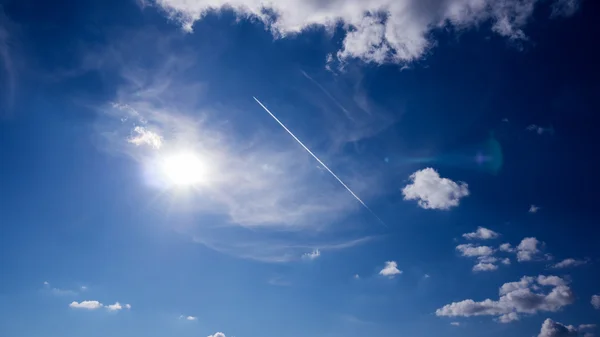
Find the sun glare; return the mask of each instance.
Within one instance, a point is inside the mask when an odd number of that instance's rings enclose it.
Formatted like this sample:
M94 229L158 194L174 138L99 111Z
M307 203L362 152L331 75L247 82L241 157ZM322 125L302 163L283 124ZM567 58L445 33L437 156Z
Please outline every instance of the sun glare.
M165 158L163 164L163 172L171 183L180 186L189 186L198 184L204 182L206 177L206 168L204 164L197 156L192 153L180 153L178 154L172 155Z

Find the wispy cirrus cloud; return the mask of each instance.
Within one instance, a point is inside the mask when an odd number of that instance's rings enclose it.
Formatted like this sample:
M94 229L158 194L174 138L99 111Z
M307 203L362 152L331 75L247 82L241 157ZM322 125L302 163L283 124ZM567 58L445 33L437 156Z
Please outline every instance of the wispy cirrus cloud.
M320 26L328 30L341 26L346 32L341 48L334 54L341 63L354 58L379 64L409 62L420 58L435 45L431 32L437 29L451 28L456 31L478 26L489 21L492 32L512 40L527 40L524 29L532 15L537 4L543 2L536 0L507 0L503 1L485 0L476 1L462 0L438 0L425 2L417 0L350 0L312 1L292 0L284 2L266 2L258 0L194 0L190 1L176 0L157 0L153 2L166 13L168 17L177 22L187 31L192 32L194 23L212 12L231 10L241 18L252 17L262 21L271 31L276 38L299 33L310 27ZM557 0L553 2L553 16L571 16L578 8L576 1Z
M190 54L173 55L164 48L155 53L157 68L142 68L133 61L128 61L128 46L119 44L107 58L114 57L115 61L104 61L100 64L110 64L123 80L111 102L107 102L100 110L95 126L98 147L112 154L123 155L135 161L142 169L144 181L157 191L156 203L174 206L169 211L174 211L181 204L169 198L178 198L177 193L168 193L173 187L162 171L162 161L169 156L184 151L195 155L203 169L202 185L185 194L186 210L215 217L215 226L173 224L177 231L188 233L197 242L222 252L240 257L268 262L284 262L298 260L304 253L318 249L322 253L328 250L338 250L369 241L371 237L341 236L337 224L361 211L361 205L343 187L332 184L332 178L282 130L270 131L275 128L267 115L248 98L247 112L242 120L237 114L228 115L228 111L237 111L241 108L208 104L203 95L207 84L185 75L196 59ZM331 166L341 163L348 169L343 172L343 180L364 200L379 194L380 175L368 174L373 167L338 152L328 152L326 162ZM319 241L310 233L320 232Z

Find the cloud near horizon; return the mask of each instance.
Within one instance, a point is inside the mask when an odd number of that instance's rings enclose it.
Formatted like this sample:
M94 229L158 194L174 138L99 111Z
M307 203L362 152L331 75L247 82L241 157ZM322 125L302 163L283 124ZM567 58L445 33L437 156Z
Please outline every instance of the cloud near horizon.
M517 320L524 314L531 315L540 312L555 312L568 305L574 303L575 297L569 286L567 281L557 276L547 276L541 275L537 277L524 277L519 281L506 283L501 286L499 290L500 299L496 300L486 299L479 302L469 299L458 302L454 302L436 310L436 316L459 317L484 316L495 316L500 322L505 323ZM553 287L550 291L544 292L544 287Z
M314 1L292 0L283 2L255 0L155 0L150 2L163 9L167 16L182 26L185 31L192 32L194 23L212 12L231 10L240 18L252 17L261 21L272 33L275 38L296 34L313 27L322 27L330 31L341 26L346 33L341 47L335 54L337 59L343 63L349 59L357 59L378 64L393 63L406 63L419 59L429 51L436 43L431 34L436 30L447 29L451 31L459 31L480 26L484 23L490 23L492 32L513 41L528 40L524 30L541 0L507 0L503 1L487 0L350 0ZM564 0L552 1L552 17L570 16L577 11L578 1L572 0L567 6Z

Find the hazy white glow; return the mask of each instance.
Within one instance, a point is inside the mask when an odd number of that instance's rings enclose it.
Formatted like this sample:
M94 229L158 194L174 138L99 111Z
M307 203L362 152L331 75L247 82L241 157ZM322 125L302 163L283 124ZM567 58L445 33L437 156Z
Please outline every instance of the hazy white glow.
M163 172L169 181L174 184L180 186L189 186L201 183L206 180L206 166L197 156L189 152L185 152L168 156L164 159L162 167Z

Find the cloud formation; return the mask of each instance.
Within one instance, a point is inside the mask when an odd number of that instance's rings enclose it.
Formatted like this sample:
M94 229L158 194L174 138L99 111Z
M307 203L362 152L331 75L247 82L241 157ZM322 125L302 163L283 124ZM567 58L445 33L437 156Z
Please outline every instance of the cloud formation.
M84 301L80 302L74 301L68 305L70 307L76 309L94 310L102 308L106 308L109 311L114 312L122 310L124 308L131 309L131 305L129 304L122 305L118 302L110 305L104 305L98 301L92 300L94 301Z
M571 325L568 326L558 322L556 322L548 318L543 322L540 333L539 332L538 337L578 337L578 329Z
M306 259L313 260L319 257L320 257L321 254L319 249L316 249L312 251L313 252L303 254L302 257L302 258Z
M103 306L100 302L96 301L84 301L80 302L72 301L74 302L70 303L69 307L78 309L95 310L103 307Z
M471 244L461 244L456 247L456 250L460 252L463 256L470 257L488 256L493 254L494 253L494 249L488 246L478 246Z
M591 303L594 308L600 310L600 295L592 295L590 303Z
M186 316L182 315L178 318L180 319L184 319L188 321L196 321L197 319L197 317L193 316Z
M224 333L220 332L216 332L215 334L207 336L210 337L226 337L226 335Z
M159 149L162 145L162 137L156 133L148 130L144 127L140 126L136 126L132 131L134 134L127 139L128 142L134 144L138 146L143 145L147 145L155 149Z
M579 260L571 258L567 258L557 263L552 266L553 268L558 269L574 267L586 264L588 262L585 260Z
M495 232L492 230L482 227L478 227L476 231L474 232L462 234L463 238L470 240L485 240L494 239L499 237L499 233Z
M468 185L462 181L458 183L446 178L441 178L437 171L432 168L426 168L415 172L410 177L411 183L404 187L402 191L405 200L418 200L418 205L425 209L431 209L448 210L459 205L460 199L469 195Z
M520 262L531 261L539 258L541 251L538 247L544 245L534 237L529 237L523 239L517 247L517 260Z
M500 298L497 300L486 299L479 302L469 299L458 302L454 302L436 310L436 316L460 317L483 316L496 316L499 321L505 323L519 319L522 314L534 314L538 312L555 312L568 305L574 302L575 297L565 280L555 276L547 276L541 275L537 277L523 277L520 281L514 282L506 283L500 287L499 292ZM553 287L548 291L543 291L547 287Z
M413 0L325 0L307 1L300 0L278 1L243 0L153 0L173 20L177 22L187 31L192 31L194 22L200 20L210 12L217 12L225 9L234 11L239 18L253 17L261 21L268 27L275 37L283 37L300 32L310 27L319 26L329 30L342 26L346 33L341 49L336 52L337 59L343 62L348 59L354 58L379 64L408 62L418 59L436 44L431 37L433 30L447 28L457 31L479 26L488 21L494 33L512 40L526 40L524 29L532 15L539 0L506 0L502 1L488 0L433 0L429 1ZM573 14L578 7L562 0L554 1L553 16L567 16Z
M384 268L379 272L380 275L385 276L392 278L396 276L397 275L402 274L402 271L397 268L397 263L394 261L387 261Z
M542 208L532 204L529 209L528 212L531 213L536 213Z

